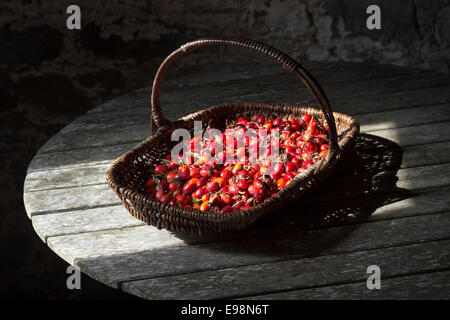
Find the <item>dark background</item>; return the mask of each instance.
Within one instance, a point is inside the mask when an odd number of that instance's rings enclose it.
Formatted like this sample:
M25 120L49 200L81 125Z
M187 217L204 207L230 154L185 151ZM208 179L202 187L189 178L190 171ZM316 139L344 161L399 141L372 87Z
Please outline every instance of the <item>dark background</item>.
M123 93L149 85L162 59L181 44L195 38L229 35L240 35L266 42L301 60L325 60L368 61L410 66L448 73L450 68L450 0L365 0L323 1L315 0L299 1L277 0L255 1L238 0L232 1L212 0L150 1L138 0L120 1L0 0L0 113L1 117L0 138L0 250L1 260L0 295L9 298L75 299L132 298L127 295L82 276L82 290L68 290L65 285L67 264L49 249L36 235L23 207L22 192L27 166L41 145L65 125L81 114L101 103ZM249 55L231 55L226 49L201 51L177 64L172 75L194 72L197 66L254 58ZM67 30L66 25L66 7L75 3L81 7L81 30ZM367 30L366 25L366 7L375 3L381 7L381 30Z

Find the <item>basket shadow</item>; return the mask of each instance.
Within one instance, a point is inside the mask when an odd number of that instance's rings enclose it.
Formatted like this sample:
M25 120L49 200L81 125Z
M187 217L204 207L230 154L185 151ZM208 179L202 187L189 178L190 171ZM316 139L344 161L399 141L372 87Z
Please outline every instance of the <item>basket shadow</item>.
M401 165L403 152L397 144L389 140L373 135L361 134L357 138L353 147L348 150L338 164L334 172L319 189L309 193L301 199L288 205L279 212L269 216L250 227L239 232L211 234L204 235L200 238L185 234L175 234L181 239L189 243L235 239L240 241L228 241L217 247L224 251L275 256L299 256L319 254L343 240L346 236L359 227L359 223L366 221L379 207L411 197L411 193L404 189L396 188L397 172Z

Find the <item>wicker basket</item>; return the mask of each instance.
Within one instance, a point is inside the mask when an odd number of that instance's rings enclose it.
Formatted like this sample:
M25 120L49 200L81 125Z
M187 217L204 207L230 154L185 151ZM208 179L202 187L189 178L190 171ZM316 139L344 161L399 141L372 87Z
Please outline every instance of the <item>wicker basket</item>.
M132 215L148 224L175 232L200 233L242 229L252 224L260 218L279 209L287 203L298 199L307 191L319 185L330 173L345 150L354 140L359 131L359 122L348 115L332 112L328 101L322 89L316 81L299 63L280 51L263 43L243 38L227 37L216 39L201 39L184 44L167 57L161 65L154 79L151 101L152 118L150 122L150 136L134 148L116 160L107 171L107 181L127 209ZM299 116L304 113L326 120L329 126L329 150L328 155L296 176L292 182L271 198L247 210L227 213L203 212L170 205L149 198L145 191L145 183L148 178L148 169L158 163L158 161L168 154L177 142L171 141L171 134L174 129L185 128L193 134L193 121L202 121L203 127L225 129L227 119L235 119L239 115L249 116L258 113L266 116L274 113L283 117ZM299 77L310 92L321 109L276 104L258 103L232 103L217 105L181 118L174 122L167 120L162 113L159 96L162 79L167 68L175 57L198 48L211 45L223 45L240 47L250 49L270 58Z

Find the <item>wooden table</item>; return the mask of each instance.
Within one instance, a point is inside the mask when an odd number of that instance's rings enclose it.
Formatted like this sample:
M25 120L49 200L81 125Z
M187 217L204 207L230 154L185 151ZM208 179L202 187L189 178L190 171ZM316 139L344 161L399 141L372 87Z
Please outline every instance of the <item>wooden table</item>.
M174 299L185 298L204 299L227 298L300 299L333 298L448 298L450 290L450 194L450 88L448 75L391 66L336 62L305 64L324 87L334 110L352 115L360 120L362 133L353 149L343 160L335 174L320 190L244 232L198 238L175 234L147 226L129 215L105 182L105 172L112 161L148 135L150 88L145 88L119 97L92 110L65 127L42 147L29 166L24 189L24 200L27 212L38 235L58 255L98 281L140 297L151 299ZM281 102L301 104L312 103L309 94L296 79L278 66L259 64L215 67L208 71L166 81L161 92L164 113L172 119L220 102L243 101ZM370 264L381 267L381 290L369 290L366 284Z

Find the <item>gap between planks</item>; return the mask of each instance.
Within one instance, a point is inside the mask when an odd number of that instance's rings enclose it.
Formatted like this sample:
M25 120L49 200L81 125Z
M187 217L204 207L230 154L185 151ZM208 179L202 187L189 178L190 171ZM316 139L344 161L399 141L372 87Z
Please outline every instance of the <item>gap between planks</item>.
M438 104L440 105L430 106L426 109L427 111L423 117L427 118L428 123L424 125L420 111L427 107L419 108L404 109L400 111L386 112L380 112L374 113L364 116L359 119L362 123L361 128L361 133L376 134L387 130L404 129L409 127L422 126L426 125L429 126L438 125L442 123L447 123L450 118L447 118L447 114L444 109L450 105L446 104ZM383 126L373 124L383 119L385 114L389 118L400 118L397 122L393 121L391 125L388 120ZM137 141L132 144L128 141L123 144L124 147L124 151L129 149L141 141ZM52 168L44 168L42 169L28 170L28 173L53 170ZM94 148L96 149L100 148L107 149L110 147L103 145ZM57 151L56 155L66 152L68 155L71 151ZM118 157L117 153L112 158L104 161L113 161L114 157ZM88 167L93 165L83 163L82 165ZM71 150L74 151L80 151L83 149L81 148ZM433 131L432 126L428 131ZM414 113L415 109L419 112ZM364 122L369 122L368 124L364 124ZM76 165L72 165L72 167L77 167ZM434 141L426 141L428 143ZM48 156L50 153L44 154ZM34 164L33 161L30 166ZM60 168L54 168L57 170Z
M100 184L87 187L82 186L63 189L57 189L41 191L28 192L24 193L24 202L29 216L40 214L55 212L67 211L86 208L118 204L119 200L106 184ZM440 165L434 165L420 166L412 168L399 169L394 171L390 170L382 171L378 173L373 173L374 177L381 174L389 175L390 171L400 177L396 184L396 188L415 189L422 189L437 186L447 185L444 180L448 177L450 165L448 162ZM338 177L337 182L349 181L356 181L360 180L367 175L347 175L342 177ZM419 180L414 177L418 174L420 175L429 174L436 174L432 178L425 180ZM84 197L89 196L89 199L84 199L84 206L76 205L78 202L77 194ZM341 198L344 194L337 192L338 198ZM386 192L386 189L380 189L379 192ZM437 185L427 185L427 183L434 183ZM54 201L55 197L59 202ZM348 196L342 197L347 199Z
M133 217L120 204L114 206L90 209L86 212L85 210L76 210L63 213L55 213L43 215L36 215L32 217L33 226L37 233L44 242L47 242L49 238L53 237L111 230L117 230L130 227L146 226L143 222ZM438 187L414 191L414 198L402 199L402 191L389 195L400 199L391 203L382 204L374 210L366 220L357 217L353 218L348 217L342 221L329 223L319 227L314 227L314 229L328 228L343 225L347 225L386 220L391 220L411 216L417 216L444 212L450 209L449 205L444 203L450 188L448 187ZM280 230L274 231L263 227L258 230L257 234L274 234L298 229L295 224L295 220L290 222L295 225L289 225L289 220L284 228L281 221L278 227ZM366 203L378 198L383 198L385 194L377 194L373 195L335 200L339 204L345 204L346 201L361 202ZM234 234L224 238L213 239L204 238L201 243L228 240L251 235L251 231L246 231L241 234ZM323 207L331 203L331 201L323 201L322 206L319 210L327 212ZM101 224L98 223L98 218L100 214L96 214L95 211L101 211ZM113 214L106 214L106 210L110 210ZM64 227L65 224L69 224L69 227ZM332 206L331 211L336 210ZM185 240L192 244L196 243Z
M240 300L280 300L329 299L343 299L347 300L351 299L355 299L359 300L364 299L409 299L430 299L434 300L439 299L448 299L448 293L450 290L450 273L446 267L442 269L430 272L421 272L398 276L394 276L382 278L381 290L368 290L366 281L349 282L341 284L319 286L312 288L305 288L298 290L289 290L254 296L247 296L236 299Z
M111 163L101 164L81 165L77 167L71 167L57 168L40 171L35 171L27 174L24 187L24 192L29 193L50 190L65 189L73 187L102 185L106 185L105 174ZM401 163L399 169L404 169L422 166L426 166L447 163L450 158L450 148L445 148L450 145L450 141L430 142L410 146L402 148L403 154L402 164ZM426 162L420 162L421 159L417 159L417 153L422 152L439 151L435 149L440 149L438 157ZM376 152L374 151L386 153L393 152L397 149L390 146L382 149L367 149L359 151L363 155L373 156ZM407 164L403 164L404 160Z
M175 299L182 298L189 299L191 294L197 295L199 299L232 299L263 295L343 284L357 283L367 278L366 269L368 265L376 263L380 264L383 282L387 279L450 269L450 264L444 249L450 245L450 241L445 239L417 244L398 245L322 256L302 258L211 270L120 282L118 287L128 292L144 298ZM146 288L151 293L143 292ZM430 261L431 265L425 264Z
M285 74L281 73L275 75L254 77L256 81L250 82L246 79L229 80L219 83L208 83L208 98L200 95L204 99L219 98L248 97L260 94L268 91L273 92L284 92L302 88L301 82L290 74ZM392 74L386 73L382 73L375 77L363 73L357 70L352 70L347 75L340 73L337 77L343 77L344 80L336 80L336 75L326 73L320 74L319 81L324 87L336 85L347 85L353 83L362 82L366 83L384 79L388 79L395 82L401 77L406 78L399 85L404 86L405 84L410 86L413 80L420 81L422 87L430 84L422 84L422 78L426 75L432 75L432 81L436 82L436 78L444 83L446 78L441 75L422 71L415 71L403 73L395 72ZM204 84L200 86L169 86L167 91L162 97L162 103L166 108L171 104L178 104L183 101L197 101L199 96L197 91L201 93L205 92ZM144 95L147 97L152 88L148 87L136 91L134 95L128 94L135 99ZM114 100L98 107L100 112L111 108L115 105ZM174 92L178 95L185 96L181 99L174 99L175 95L170 95L169 92ZM310 96L306 91L299 90L299 96ZM356 72L363 76L354 77L351 73ZM126 109L132 110L137 107L131 106ZM234 92L241 90L238 94ZM389 87L390 92L394 92ZM247 90L245 93L242 88ZM353 89L350 94L355 92ZM263 91L259 88L265 88ZM348 79L349 76L354 78ZM165 89L163 83L163 90ZM193 97L197 99L190 99Z
M95 208L91 208L87 210L80 209L63 212L34 215L32 219L33 226L38 234L44 242L50 237L81 233L102 231L120 229L124 227L146 225L133 217L125 210L121 204L114 205ZM448 193L450 189L447 185L439 187L434 187L418 190L413 190L414 198L404 197L405 191L398 191L394 193L378 193L367 195L338 199L328 199L320 200L321 206L316 209L327 213L326 207L332 204L343 205L350 200L354 205L374 201L385 197L389 195L398 201L385 203L381 203L365 221L357 218L348 218L338 224L334 223L323 224L322 228L341 225L393 219L397 217L401 217L443 212L450 208L443 203L445 197L441 193ZM400 209L406 210L408 207L410 209L407 214L398 214ZM101 224L95 221L100 214L102 215ZM331 211L336 210L335 206L329 206ZM411 211L412 202L414 203L414 210ZM69 227L62 227L67 224ZM310 205L311 201L306 202ZM419 212L418 209L424 210ZM109 215L106 211L110 211ZM52 227L56 224L56 228Z
M103 182L104 172L109 165L106 164L92 166L64 169L56 169L45 171L32 172L27 175L25 185L25 202L33 201L32 194L46 191L67 189L76 187L91 186L95 188L102 186L106 188L106 182ZM421 162L420 154L420 150L427 151L433 150L437 147L447 146L448 142L436 142L432 143L428 142L417 146L411 146L404 148L404 161L407 161L407 165L400 166L399 170L405 170L419 167L423 167L437 165L432 160L442 159L438 162L445 166L448 161L446 155L449 149L445 149L438 155L442 158L436 157L427 160L427 164ZM79 183L67 185L61 185L63 181L60 179L66 179L67 176L73 176L77 179L81 179ZM370 155L374 153L369 150L361 150L361 155L367 154ZM382 151L387 154L394 149L388 147ZM32 188L33 185L39 186L39 189ZM89 183L87 183L86 178L90 178ZM46 183L49 187L44 187ZM37 210L32 210L31 214ZM46 179L41 181L40 179ZM419 157L420 159L415 159Z
M134 142L136 144L148 137L148 121L128 126L121 126L117 123L117 127L95 130L90 129L85 131L64 133L60 133L52 137L40 150L39 154L47 154L64 151L72 151L94 147L96 148L130 143ZM400 117L398 127L395 123L395 118L384 118L383 112L374 114L379 117L379 128L374 128L382 130L393 129L397 127L400 129L410 123L420 126L423 121L418 117L414 117L406 111L407 117L404 110L399 110L386 113L394 117L397 113ZM430 106L426 109L422 109L419 114L423 113L427 123L432 123L436 121L448 120L448 113L440 111L448 104ZM358 120L361 120L362 127L365 125L363 120L374 116L360 116ZM425 113L427 109L431 112L429 114ZM376 124L366 124L373 127ZM370 128L367 132L374 130Z
M71 215L78 211L74 208L73 209L69 209L66 211L67 213L71 212ZM121 209L123 210L124 214L127 218L131 218L130 217L125 211L122 207ZM41 236L41 232L39 232L39 228L36 228L36 226L35 226L36 230L40 236L44 239L45 235L44 237ZM435 172L442 172L442 170L440 169L436 169L439 170ZM430 176L438 176L440 175L433 174ZM375 197L378 195L376 194L371 195ZM425 186L425 188L429 188L431 186ZM103 230L105 229L99 228L101 229L95 231ZM113 198L115 200L116 200L114 196ZM85 217L83 216L85 215L81 216L79 217ZM442 166L438 166L438 168L440 167ZM106 207L108 206L104 206L102 207ZM88 215L87 213L86 215ZM138 221L137 219L136 221Z
M42 147L44 148L41 148L40 153L45 152L43 151L47 152L51 151L53 150L46 150L46 145L48 148L48 144L47 144ZM359 91L357 90L351 90L350 92L352 93L356 91ZM336 91L340 92L343 90L340 89ZM421 77L420 79L419 77L418 81L422 81ZM430 83L428 82L425 83L428 85L430 85ZM374 86L369 86L369 88L371 88ZM361 85L359 82L358 85ZM386 87L390 88L389 86ZM376 93L379 94L379 92ZM419 86L422 87L424 86Z
M118 283L137 279L158 278L165 276L176 276L188 273L206 272L218 269L226 269L271 263L336 255L389 247L416 244L446 239L450 236L448 228L431 233L426 226L435 227L442 225L448 225L448 212L444 214L436 214L420 217L410 217L399 219L395 221L380 221L354 226L340 226L327 229L313 230L301 233L292 233L234 240L223 242L191 246L181 246L158 250L147 249L136 252L110 254L110 256L93 256L77 257L76 264L82 271L104 283L117 287ZM55 247L55 242L49 245L64 258L63 247Z
M222 70L211 72L198 72L168 80L162 83L169 88L182 86L185 87L193 87L204 86L208 84L221 84L225 82L237 80L244 80L248 81L262 77L284 75L294 76L289 72L277 66L251 64L226 66L225 69L234 68L233 71ZM311 67L303 65L306 69L317 74L327 74L336 73L336 71L343 71L338 74L349 72L357 72L366 77L374 78L388 74L395 76L411 74L425 71L424 70L404 67L397 67L393 68L389 65L365 64L364 72L361 72L360 65L343 61L330 64L327 63ZM219 69L224 69L220 64Z
M344 113L348 113L357 116L375 112L396 110L405 109L411 107L423 107L445 103L449 101L450 96L447 92L449 87L441 88L416 89L409 92L402 92L409 94L402 97L396 97L396 94L375 95L376 100L370 103L370 98L358 99L347 98L335 99L332 101L339 106L336 110ZM88 114L81 116L60 131L60 133L67 133L77 131L81 125L86 129L90 127L95 128L99 128L99 120L102 128L112 127L114 123L120 120L120 126L136 124L143 116L149 117L149 111L146 103L142 103L142 106L137 107L133 114L128 113L124 114L120 108L120 114L113 113L115 112ZM368 112L361 110L361 99L367 104L368 102L372 107L376 107L376 110ZM446 94L442 94L440 99L435 98L437 94L436 89L444 90ZM393 108L385 109L389 105L393 105ZM211 104L215 104L219 101L211 101ZM169 105L165 106L170 109L173 105ZM385 101L390 95L391 100ZM304 105L304 103L295 103L293 104ZM174 105L179 108L181 105ZM431 96L431 100L426 100ZM350 110L348 106L352 106ZM356 111L353 109L357 107Z
M292 83L296 79L293 75L280 68L280 69L271 67L263 66L262 70L256 66L257 70L249 71L249 65L243 68L237 67L243 70L236 70L232 72L213 72L212 74L208 72L202 72L169 80L163 83L163 90L171 91L190 90L196 88L202 88L206 85L221 86L228 82L233 83L243 82L247 83L253 79L259 80L279 76L283 78L287 78L286 83ZM328 74L335 74L334 70L344 69L344 72L356 72L364 76L353 80L347 80L347 82L382 78L416 74L419 72L427 72L422 70L397 67L393 69L385 65L368 65L369 75L365 69L365 72L361 72L361 69L351 63L345 62L329 68L319 69L319 75L322 77ZM133 97L145 95L149 95L151 88L147 87L135 91L126 95ZM108 108L113 102L107 102L102 105L88 112L89 113L101 112ZM322 80L321 84L326 83L331 80ZM335 81L336 76L333 76L332 82L340 83ZM215 81L207 81L212 76ZM370 72L376 74L376 77L370 75ZM197 79L197 83L193 84L193 79ZM273 81L266 81L269 86ZM227 79L231 74L233 77ZM339 72L340 77L343 72Z

